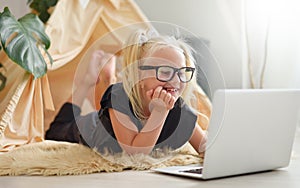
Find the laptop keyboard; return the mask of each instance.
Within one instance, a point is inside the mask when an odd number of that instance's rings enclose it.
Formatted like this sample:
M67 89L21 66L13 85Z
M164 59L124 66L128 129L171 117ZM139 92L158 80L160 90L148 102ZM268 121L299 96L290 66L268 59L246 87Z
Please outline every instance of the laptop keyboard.
M202 174L202 169L204 168L197 168L195 169L180 171L182 172L189 173Z

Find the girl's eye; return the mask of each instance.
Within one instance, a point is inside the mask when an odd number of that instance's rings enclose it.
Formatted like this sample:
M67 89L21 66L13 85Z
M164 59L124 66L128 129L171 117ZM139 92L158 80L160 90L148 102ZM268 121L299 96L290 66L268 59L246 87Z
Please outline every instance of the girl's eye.
M164 75L170 75L171 73L171 71L161 71L160 73Z
M173 73L173 69L171 69L168 67L160 67L158 70L158 74L165 76L172 75Z

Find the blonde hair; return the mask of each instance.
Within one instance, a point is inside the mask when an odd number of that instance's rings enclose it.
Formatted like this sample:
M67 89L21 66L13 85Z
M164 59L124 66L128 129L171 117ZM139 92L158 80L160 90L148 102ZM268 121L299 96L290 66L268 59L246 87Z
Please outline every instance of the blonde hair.
M133 111L139 119L146 119L143 109L142 103L142 99L139 87L139 74L138 68L140 59L146 56L149 56L158 50L162 48L168 47L172 47L178 49L183 52L186 60L186 66L195 67L195 60L192 55L193 49L181 38L178 39L173 36L162 36L157 33L153 30L140 30L133 34L129 39L124 47L122 51L123 57L123 85L126 92L132 105ZM208 120L209 118L206 114L201 113L198 105L199 99L205 103L204 106L210 109L210 102L201 88L197 83L196 77L198 76L194 75L191 81L187 83L184 91L181 97L184 99L185 103L189 106L199 115L203 116L204 119ZM197 69L196 72L197 75Z

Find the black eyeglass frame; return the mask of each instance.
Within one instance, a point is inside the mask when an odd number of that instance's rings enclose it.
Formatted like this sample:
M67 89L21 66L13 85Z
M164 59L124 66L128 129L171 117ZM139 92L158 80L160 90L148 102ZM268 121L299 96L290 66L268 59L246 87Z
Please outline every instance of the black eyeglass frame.
M177 68L170 66L155 66L146 65L142 66L137 67L141 70L150 70L155 69L156 73L156 79L162 82L167 82L173 79L175 75L176 72L177 74L177 75L179 79L182 83L186 83L190 81L191 81L192 77L193 79L193 73L194 75L195 68L191 67L185 67ZM166 80L162 80L158 78L158 69L162 67L166 67L170 68L174 70L173 73L173 75L169 78L171 79ZM192 71L192 73L189 80L185 81L182 80L178 73L178 72L183 69L188 69L186 70Z

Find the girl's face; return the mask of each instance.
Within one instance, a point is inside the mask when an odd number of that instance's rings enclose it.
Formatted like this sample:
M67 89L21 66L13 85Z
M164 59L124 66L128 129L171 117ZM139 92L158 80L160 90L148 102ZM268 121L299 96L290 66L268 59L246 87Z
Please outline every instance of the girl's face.
M141 65L145 68L140 71L141 79L140 83L140 87L143 100L143 106L146 107L151 102L151 98L147 97L146 92L150 90L154 91L157 87L161 86L165 90L173 96L174 96L176 100L179 98L185 89L186 83L181 82L178 74L181 73L176 72L171 80L163 82L158 79L168 80L169 76L167 75L173 75L168 71L174 71L169 68L160 68L158 73L157 66L166 66L175 68L174 70L179 68L186 67L186 60L184 54L177 49L170 47L165 47L156 51L149 56L143 58L143 62Z

